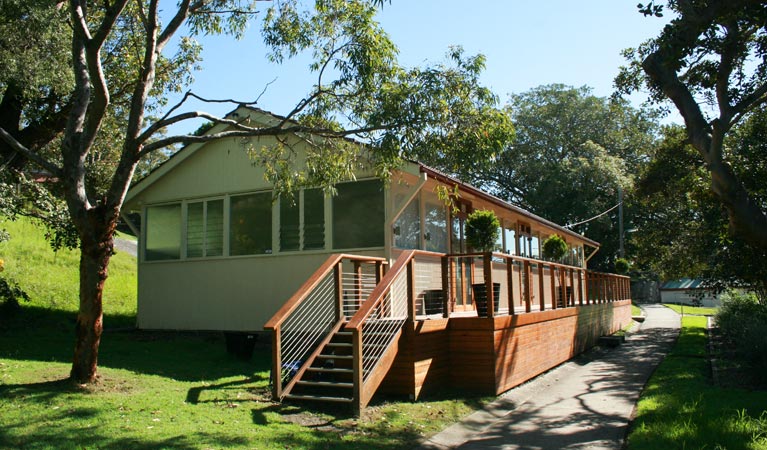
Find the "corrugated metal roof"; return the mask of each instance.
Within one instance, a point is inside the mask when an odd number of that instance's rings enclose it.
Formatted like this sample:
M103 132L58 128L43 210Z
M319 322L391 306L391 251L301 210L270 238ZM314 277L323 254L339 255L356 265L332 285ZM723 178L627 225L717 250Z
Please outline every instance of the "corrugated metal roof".
M700 279L696 279L682 278L682 279L666 281L661 285L660 289L700 289L704 288L704 281Z

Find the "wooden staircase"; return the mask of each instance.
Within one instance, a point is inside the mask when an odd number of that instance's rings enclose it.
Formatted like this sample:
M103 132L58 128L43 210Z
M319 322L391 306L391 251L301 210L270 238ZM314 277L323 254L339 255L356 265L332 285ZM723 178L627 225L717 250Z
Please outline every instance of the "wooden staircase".
M348 331L336 331L332 337L308 363L308 367L301 373L296 375L298 378L291 392L284 397L288 400L333 402L342 403L352 403L354 399L354 382L352 333Z

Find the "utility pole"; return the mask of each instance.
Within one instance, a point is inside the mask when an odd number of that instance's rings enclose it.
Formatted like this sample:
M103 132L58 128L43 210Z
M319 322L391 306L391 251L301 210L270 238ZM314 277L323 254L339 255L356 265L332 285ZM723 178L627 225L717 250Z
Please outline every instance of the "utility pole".
M619 239L619 257L623 259L625 255L624 246L624 240L623 217L623 194L622 189L619 185L618 190L618 205Z

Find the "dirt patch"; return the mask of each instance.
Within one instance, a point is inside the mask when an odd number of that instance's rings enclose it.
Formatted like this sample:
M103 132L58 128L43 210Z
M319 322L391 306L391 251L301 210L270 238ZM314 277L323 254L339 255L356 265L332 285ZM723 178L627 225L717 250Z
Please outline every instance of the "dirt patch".
M297 412L299 413L287 414L283 414L281 418L287 422L299 425L303 427L311 428L325 432L329 431L332 432L345 432L348 431L335 425L332 418L325 417L307 412Z

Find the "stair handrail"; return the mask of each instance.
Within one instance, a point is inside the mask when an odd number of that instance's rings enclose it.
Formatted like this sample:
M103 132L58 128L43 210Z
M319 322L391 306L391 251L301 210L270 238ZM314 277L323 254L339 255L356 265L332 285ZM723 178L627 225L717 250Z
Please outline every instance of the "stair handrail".
M295 361L283 361L283 351L292 358L299 354L303 365L299 368L291 367L291 371L304 370L309 360L303 362L303 356L310 355L316 346L316 341L307 347L304 337L304 342L290 339L283 348L283 324L296 313L300 313L299 309L305 300L314 297L311 301L321 300L325 306L327 311L328 301L332 301L334 310L332 323L328 323L320 329L311 331L315 334L328 332L338 322L343 320L343 275L341 264L343 260L350 260L356 262L376 263L380 270L387 262L386 258L379 257L354 255L340 253L329 256L327 260L315 271L265 325L264 329L272 332L272 392L274 400L280 400L287 393L283 389L283 363L289 364ZM328 298L329 286L332 286L332 298ZM321 287L320 293L315 296L315 289ZM299 330L299 335L306 335L305 330ZM302 320L300 315L293 320ZM311 303L307 303L308 307L313 307ZM332 280L328 279L332 273Z

